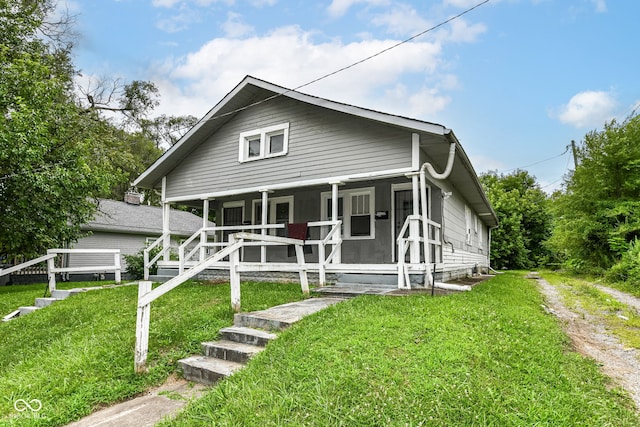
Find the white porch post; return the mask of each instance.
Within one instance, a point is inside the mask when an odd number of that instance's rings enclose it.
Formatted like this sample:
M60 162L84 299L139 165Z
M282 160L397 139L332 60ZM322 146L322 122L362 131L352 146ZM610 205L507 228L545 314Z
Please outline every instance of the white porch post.
M332 188L332 211L331 213L332 221L338 221L338 201L339 197L338 192L338 188L339 182L331 182ZM332 263L341 263L341 247L339 247L336 252L336 256L332 259ZM342 239L341 232L339 228L332 239L332 240L337 242Z
M206 248L205 244L207 243L207 232L202 230L200 237L200 261L203 261L206 257ZM203 221L202 228L206 228L208 225L209 210L210 208L209 203L209 199L203 199Z
M409 229L410 233L411 246L410 249L410 263L415 264L420 263L420 226L418 220L411 220ZM413 211L412 214L416 216L420 215L419 177L417 173L411 175L412 185Z
M146 363L148 352L148 345L150 318L150 303L142 306L137 306L136 335L135 358L135 369L136 373L143 373L147 371ZM138 285L138 301L152 290L152 281L140 281Z
M163 242L163 250L165 250L163 257L163 261L168 261L170 258L168 249L171 242L169 233L170 231L170 204L166 202L166 190L167 184L166 175L162 179L161 201L163 212L163 221L162 225L163 229L162 231L165 236Z
M229 254L230 276L231 300L231 305L234 312L240 312L241 308L241 300L240 279L240 275L238 269L240 261L238 251L237 249ZM236 238L234 234L230 234L229 237L229 245L232 246L236 242Z
M260 190L262 198L261 199L261 224L263 227L261 231L261 235L266 235L268 230L264 227L268 224L268 195L269 191L265 189L264 190ZM266 263L267 259L266 258L266 246L262 244L261 249L261 263Z
M163 229L162 231L165 236L163 242L163 249L167 249L166 250L163 255L163 260L167 262L170 258L170 255L168 249L170 246L171 239L170 234L170 204L162 201L163 217Z

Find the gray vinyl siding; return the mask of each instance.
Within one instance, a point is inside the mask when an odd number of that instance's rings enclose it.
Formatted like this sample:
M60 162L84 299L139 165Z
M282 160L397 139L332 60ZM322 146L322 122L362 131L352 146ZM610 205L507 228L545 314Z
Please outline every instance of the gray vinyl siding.
M207 140L198 147L168 174L166 196L170 198L268 185L288 183L339 176L411 167L411 132L281 97L240 112ZM238 161L239 133L289 122L289 146L287 155L242 163Z
M147 246L146 238L151 238L155 239L160 236L117 233L94 232L90 235L80 239L71 247L75 249L119 249L122 272L126 271L126 264L123 255L131 255L136 253ZM72 253L67 256L67 267L79 267L100 266L113 265L113 256L109 254L80 254ZM175 239L172 239L172 247L177 248L179 242ZM101 272L98 268L95 272Z

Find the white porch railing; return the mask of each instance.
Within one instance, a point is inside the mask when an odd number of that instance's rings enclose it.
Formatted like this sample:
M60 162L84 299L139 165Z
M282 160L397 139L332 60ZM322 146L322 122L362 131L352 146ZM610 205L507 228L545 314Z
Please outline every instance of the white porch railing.
M157 239L147 247L143 250L144 270L144 280L148 280L149 276L150 267L155 264L158 260L170 251L170 246L165 243L168 239L170 237L170 233L164 233ZM149 259L151 253L161 242L162 244L161 250L151 259Z
M229 256L229 265L231 289L231 304L234 311L240 311L240 271L278 271L282 270L291 271L295 270L299 272L301 285L303 293L308 294L309 290L306 262L304 258L303 247L306 241L282 237L242 232L229 235L229 243L220 250L156 288L152 290L150 281L140 281L139 285L136 330L135 372L144 372L146 368L146 362L148 351L148 344L150 309L151 302L225 258ZM253 243L276 245L295 245L297 263L272 263L256 265L246 265L242 268L239 251L246 246L257 246Z
M420 256L420 248L424 247L425 237L421 235L410 235L405 237L407 230L423 230L419 223L423 221L422 215L408 215L396 239L397 246L398 272L398 289L410 289L409 265L421 263ZM428 228L427 243L429 247L428 253L423 253L425 268L429 270L429 264L442 262L442 254L440 249L442 245L441 234L441 225L431 220L427 220ZM415 255L411 256L409 264L406 261L406 253L413 248L412 252L417 254L417 260ZM426 258L431 258L433 255L433 260Z
M0 268L0 276L7 275L42 262L47 262L47 271L49 287L50 292L56 290L56 284L55 273L70 273L98 271L103 272L114 272L115 282L120 284L121 280L121 272L120 253L119 249L49 249L46 255L39 257L4 270ZM55 267L55 258L60 254L112 254L114 258L113 264L109 265L88 266L76 267Z
M225 226L205 227L197 231L182 243L178 248L178 261L179 275L189 268L206 259L208 250L213 248L217 252L230 245L230 241L217 240L226 233L235 232L254 233L265 237L265 239L258 239L245 242L243 247L253 247L257 246L263 248L280 244L271 241L269 232L273 230L282 230L287 226L284 224L266 224L268 225ZM342 221L317 221L306 224L311 228L315 227L319 229L320 239L315 240L305 240L305 245L314 245L318 247L318 260L319 282L322 287L326 282L326 265L340 262L342 239L340 235ZM149 279L149 270L169 248L165 246L153 259L148 258L153 248L166 241L164 234L145 249L144 265L145 281ZM266 262L265 257L261 255L261 262ZM214 241L209 241L210 237L214 237ZM324 237L321 235L328 230Z

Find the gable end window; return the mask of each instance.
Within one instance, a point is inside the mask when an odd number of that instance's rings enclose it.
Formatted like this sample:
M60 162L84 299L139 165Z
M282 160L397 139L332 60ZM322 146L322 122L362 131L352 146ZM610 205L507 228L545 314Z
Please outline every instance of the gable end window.
M285 123L240 133L239 142L239 162L244 162L286 155L288 151L288 145L289 123Z

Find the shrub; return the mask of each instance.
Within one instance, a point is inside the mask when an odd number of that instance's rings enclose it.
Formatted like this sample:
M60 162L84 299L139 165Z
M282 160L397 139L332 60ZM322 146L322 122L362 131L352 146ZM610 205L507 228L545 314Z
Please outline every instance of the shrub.
M140 249L136 254L128 255L123 255L124 258L127 264L127 268L126 272L134 279L142 279L144 276L144 249ZM159 246L154 247L149 254L150 260L154 257L163 249ZM157 273L157 264L155 264L150 267L149 274L154 275Z
M608 280L626 282L635 286L640 286L640 241L636 238L630 242L628 250L622 254L620 261L608 270L606 276Z

